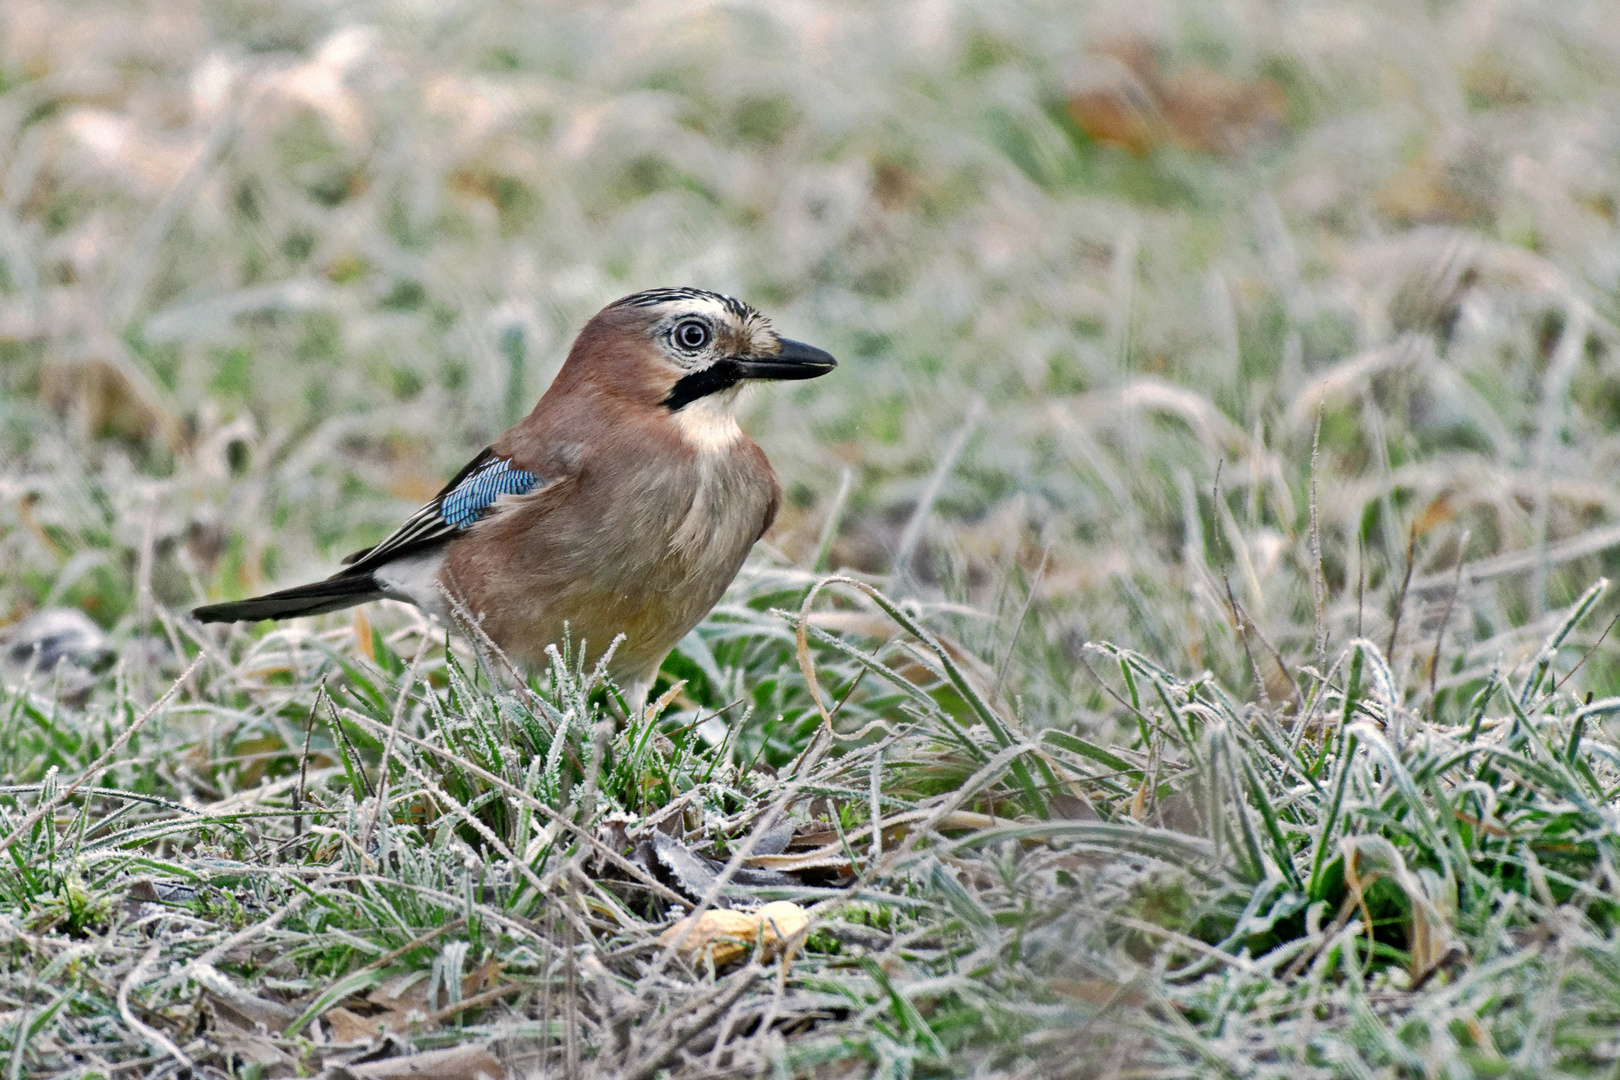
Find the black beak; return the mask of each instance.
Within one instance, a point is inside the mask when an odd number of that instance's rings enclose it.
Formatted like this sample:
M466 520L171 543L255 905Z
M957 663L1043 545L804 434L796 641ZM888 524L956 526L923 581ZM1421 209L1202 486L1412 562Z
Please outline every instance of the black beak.
M832 371L837 365L836 359L826 352L806 344L788 339L780 339L780 351L772 356L741 357L735 362L740 376L745 379L800 380L818 377Z
M746 379L795 380L815 378L827 373L837 366L836 360L828 353L805 344L787 339L780 339L780 350L772 355L722 359L679 379L662 404L671 411L676 411L695 401L714 393L729 389Z

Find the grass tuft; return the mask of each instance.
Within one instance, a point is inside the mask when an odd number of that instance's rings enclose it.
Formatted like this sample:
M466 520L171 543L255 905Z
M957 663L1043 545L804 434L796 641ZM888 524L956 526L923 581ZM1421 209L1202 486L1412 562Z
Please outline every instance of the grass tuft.
M1607 0L1546 4L888 3L795 7L212 4L9 1L0 5L0 897L0 1076L385 1076L388 1069L523 1076L1592 1077L1620 1068L1616 574L1620 569L1616 100L1620 34ZM836 376L755 396L744 417L784 480L782 517L716 610L669 657L643 714L563 642L544 671L516 671L395 603L279 626L202 628L189 608L317 576L384 534L537 398L587 316L621 294L676 283L734 291L842 360Z

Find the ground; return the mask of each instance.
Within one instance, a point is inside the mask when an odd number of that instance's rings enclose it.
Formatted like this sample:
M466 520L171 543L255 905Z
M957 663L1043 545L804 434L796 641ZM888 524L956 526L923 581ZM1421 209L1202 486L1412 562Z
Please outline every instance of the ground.
M535 1076L1613 1076L1620 1071L1620 859L1614 573L1620 554L1620 8L1605 0L794 4L7 0L0 14L0 856L0 1055L9 1076ZM319 576L388 531L535 400L585 318L617 296L665 284L735 293L842 362L829 378L756 392L744 418L784 480L784 512L717 611L670 656L644 716L561 649L549 671L517 672L395 603L278 626L199 627L189 608Z

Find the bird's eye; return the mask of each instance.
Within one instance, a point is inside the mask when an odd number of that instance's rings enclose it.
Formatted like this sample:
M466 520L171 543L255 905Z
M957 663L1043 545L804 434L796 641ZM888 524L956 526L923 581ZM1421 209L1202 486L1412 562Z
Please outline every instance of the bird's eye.
M684 350L695 351L700 350L708 344L710 339L710 330L704 323L694 320L690 320L681 323L675 328L673 336L677 345Z

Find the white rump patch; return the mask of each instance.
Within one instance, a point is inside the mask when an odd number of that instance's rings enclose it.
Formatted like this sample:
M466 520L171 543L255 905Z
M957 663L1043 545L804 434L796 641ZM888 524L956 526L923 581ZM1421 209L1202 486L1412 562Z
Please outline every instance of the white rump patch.
M441 549L387 562L372 573L390 598L408 601L424 611L448 622L447 604L438 584L438 574L445 558L445 551Z

